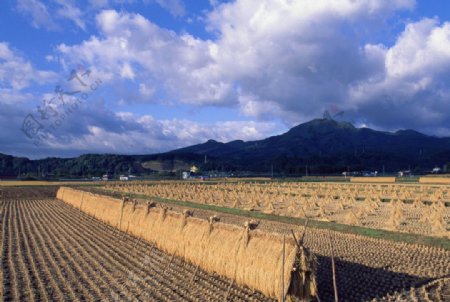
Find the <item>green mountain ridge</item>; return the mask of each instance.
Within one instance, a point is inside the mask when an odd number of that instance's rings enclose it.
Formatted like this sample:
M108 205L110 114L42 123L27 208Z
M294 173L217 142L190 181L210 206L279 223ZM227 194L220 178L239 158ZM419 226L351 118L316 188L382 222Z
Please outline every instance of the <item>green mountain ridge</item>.
M174 172L178 170L185 170L191 165L198 165L202 170L233 171L245 171L257 173L266 173L272 169L278 174L289 175L303 174L307 166L310 173L339 173L348 169L352 171L384 170L394 172L400 170L411 169L417 172L429 171L436 166L441 167L450 162L450 138L442 138L426 135L413 130L401 130L394 132L377 131L367 128L356 128L350 123L324 119L316 119L294 127L283 134L256 141L247 141L237 140L226 143L210 140L204 143L157 154L142 155L87 154L74 158L50 158L38 160L30 160L26 158L0 154L0 176L13 177L19 175L36 174L63 177L99 176L105 173L118 174L132 173L139 175L151 174L157 171Z

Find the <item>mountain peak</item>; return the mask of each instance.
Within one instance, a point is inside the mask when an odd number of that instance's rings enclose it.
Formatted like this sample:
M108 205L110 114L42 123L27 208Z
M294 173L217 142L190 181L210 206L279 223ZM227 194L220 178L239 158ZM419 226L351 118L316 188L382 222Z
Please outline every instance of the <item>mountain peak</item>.
M319 119L314 119L310 121L303 124L304 125L323 126L332 126L340 128L349 128L353 129L355 128L353 124L349 122L343 121L338 121L331 119L327 119L321 118Z
M290 129L287 133L294 134L299 134L304 133L315 134L326 133L338 130L346 129L351 130L355 130L354 125L349 122L342 122L330 119L315 119L308 122L301 124Z
M215 144L219 143L219 142L213 139L210 139L206 141L205 144Z

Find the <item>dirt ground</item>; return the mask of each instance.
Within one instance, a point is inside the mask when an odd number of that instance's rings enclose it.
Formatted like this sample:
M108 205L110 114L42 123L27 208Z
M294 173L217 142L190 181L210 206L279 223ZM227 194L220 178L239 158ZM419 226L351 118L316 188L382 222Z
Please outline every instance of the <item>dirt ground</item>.
M196 273L196 267L164 253L147 243L140 241L105 224L55 199L33 199L40 190L35 189L18 195L31 197L9 198L0 200L1 248L0 292L0 301L224 301L230 286L230 281L220 277L206 273L200 269ZM229 292L228 301L272 301L260 294L233 284ZM44 189L41 194L46 195L49 191ZM11 190L8 194L17 192Z
M450 252L441 249L384 240L378 240L366 237L312 228L307 228L305 235L305 244L318 258L318 288L321 301L333 301L333 289L332 285L330 236L332 238L337 272L337 283L340 293L339 297L344 301L366 301L402 292L411 288L418 287L438 279L443 279L447 285L441 290L430 292L433 301L439 301L439 297L444 301L450 301L450 279L444 277L450 275ZM279 232L291 236L291 230L301 234L305 228L299 226L270 221L259 220L258 229L270 232ZM247 218L219 213L221 222L244 225ZM206 218L218 214L214 212L196 209L193 216ZM176 211L182 211L187 208L177 206L170 207Z
M372 238L368 237L313 228L307 228L305 235L305 245L318 257L318 283L319 297L321 301L334 301L332 282L330 237L335 257L339 298L343 301L363 301L396 299L389 296L399 297L403 291L409 291L408 295L425 298L425 294L431 297L431 301L450 301L450 251L439 248ZM175 205L161 204L173 210L181 212L186 209L193 210L193 216L206 219L211 216L217 215L221 222L244 226L246 220L250 218L206 210L196 209ZM279 232L291 237L291 229L296 233L302 233L305 228L301 226L265 220L260 220L257 229L272 232ZM437 281L444 284L438 287L425 285ZM82 188L86 190L99 191L91 188ZM423 290L410 290L417 287ZM431 288L428 292L422 289ZM138 200L139 203L147 200Z
M54 198L59 187L57 186L42 186L12 187L14 186L8 187L0 187L0 200L13 199L35 199L50 198Z
M1 247L2 270L0 276L0 300L11 301L62 300L113 301L133 300L146 301L223 301L231 281L206 273L200 269L195 273L196 268L176 258L170 263L171 257L147 244L115 229L53 198L56 188L45 188L31 187L3 189L4 198L0 197ZM450 251L433 247L389 241L321 229L307 228L305 236L305 245L318 257L318 288L320 301L333 301L330 237L332 242L336 265L336 275L340 301L450 301ZM233 285L227 301L271 301L263 296L248 289ZM280 232L290 236L291 229L298 233L303 232L303 227L284 223L261 220L257 228L271 232ZM205 210L193 209L194 217L207 218L216 214L222 222L243 225L248 218ZM188 208L171 205L172 210L181 211Z

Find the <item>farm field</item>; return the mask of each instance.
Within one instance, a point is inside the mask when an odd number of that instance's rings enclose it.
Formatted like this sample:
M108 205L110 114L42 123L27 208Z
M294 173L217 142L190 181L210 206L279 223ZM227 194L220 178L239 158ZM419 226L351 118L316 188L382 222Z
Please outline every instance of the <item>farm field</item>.
M321 301L333 301L333 292L331 268L331 260L332 250L335 256L337 283L339 290L339 296L342 301L394 301L398 298L422 301L447 301L450 294L450 250L417 244L409 244L404 242L372 238L365 236L344 233L309 227L306 231L304 244L317 258L317 277L318 291ZM277 232L289 235L292 230L303 232L304 228L301 226L260 219L257 229L266 231ZM205 219L215 214L219 215L221 221L242 226L248 218L214 211L194 208L194 216ZM167 203L170 209L181 212L190 208L188 202L184 207L183 203L173 204ZM86 191L94 191L94 188L81 188ZM136 199L140 203L145 203L146 199ZM330 237L332 241L333 251L330 246Z
M63 301L67 300L82 301L223 301L229 290L227 301L276 301L227 279L206 271L160 250L153 245L130 235L100 221L72 206L54 198L55 188L40 187L24 188L5 188L0 200L1 250L2 268L0 276L0 300L11 301ZM333 252L336 265L336 278L340 301L450 301L450 250L431 246L392 241L308 227L305 232L304 245L313 253L317 260L316 282L320 301L334 301L331 268L331 256ZM239 226L243 230L248 218L209 210L193 209L187 205L163 204L156 202L156 208L169 207L170 211L185 213L187 209L192 211L192 217L206 220L214 215L224 223ZM299 234L306 230L302 226L260 219L255 231L273 232L290 236L292 230ZM144 206L149 199L137 199L138 206ZM100 191L90 187L79 187L85 192Z
M0 180L0 188L3 187L40 187L40 188L48 186L52 186L73 185L100 185L103 183L100 181L44 181L34 180L30 181L12 180Z
M148 184L144 183L125 184L116 182L107 184L105 188L112 191L127 194L140 194L148 196L233 208L270 214L327 221L375 229L381 229L407 233L450 238L450 186L425 184L334 183L276 183L272 182L260 183L218 183L212 184L204 183L180 182L168 183L170 182Z
M54 198L47 198L48 189L30 188L10 188L0 200L1 250L0 301L170 301L223 301L229 289L229 301L272 301L262 295L234 284L230 287L230 280L206 273L200 269L195 273L196 267L164 253L149 244L117 230L97 220ZM10 197L18 193L20 198ZM41 192L44 198L38 198Z

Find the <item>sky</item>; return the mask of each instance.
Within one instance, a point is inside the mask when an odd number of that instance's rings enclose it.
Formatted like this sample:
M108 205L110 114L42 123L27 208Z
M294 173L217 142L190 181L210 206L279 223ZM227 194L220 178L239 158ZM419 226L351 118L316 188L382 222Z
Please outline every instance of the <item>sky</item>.
M0 4L0 153L37 158L52 156L67 157L90 153L147 154L166 151L214 139L223 142L235 140L256 140L283 133L294 126L322 116L326 110L333 114L343 112L339 118L351 122L356 126L386 131L413 129L434 136L450 136L450 0L198 0L80 0L2 0Z

